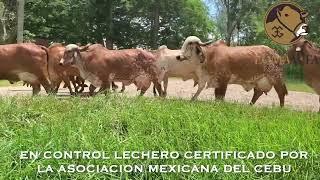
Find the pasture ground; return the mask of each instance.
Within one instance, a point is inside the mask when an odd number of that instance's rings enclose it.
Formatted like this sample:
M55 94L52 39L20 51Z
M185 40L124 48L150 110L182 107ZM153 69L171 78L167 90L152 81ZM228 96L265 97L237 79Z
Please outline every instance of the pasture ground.
M314 93L313 89L311 88L302 81L298 80L289 80L291 79L287 80L286 84L289 91L294 91L305 92ZM18 82L18 83L11 85L8 81L4 80L0 80L0 87L17 86L22 85L22 82ZM181 80L178 78L170 78L171 82L173 80Z
M116 94L112 94L106 97L102 95L91 98L69 97L65 98L49 96L28 97L30 96L1 97L0 102L0 179L19 179L23 177L29 179L48 179L97 179L101 178L148 179L316 179L320 177L320 117L317 113L299 112L290 109L274 107L257 107L237 103L200 101L192 102L188 100L178 99L167 100L159 98L137 97L129 97ZM56 160L49 159L27 160L19 160L19 154L21 150L36 151L86 150L90 151L101 150L108 152L129 150L142 151L148 150L187 151L207 150L212 151L305 151L309 153L308 159L295 160L291 159L236 160L232 159L224 160L188 160L184 159L166 160ZM241 173L170 173L117 173L113 174L77 173L50 173L36 174L37 166L51 165L55 167L62 164L74 164L103 164L107 165L116 164L135 164L148 165L152 164L191 165L203 165L207 164L221 166L225 164L246 164L250 169L257 164L286 165L292 165L291 173L257 173L253 172Z
M285 98L285 106L289 108L301 111L311 111L315 112L319 110L319 96L313 93L310 93L311 89L306 85L300 82L291 81L286 85L290 88L295 89L305 90L310 92L289 91L289 95ZM183 81L177 78L173 78L169 80L168 93L168 99L175 99L180 98L188 100L192 98L191 97L196 91L198 87L193 87L193 80ZM246 92L241 86L237 85L229 85L226 95L226 101L231 102L238 102L244 104L248 104L253 96L253 90ZM0 96L25 95L31 96L32 92L30 87L24 87L18 84L17 86L0 87ZM273 88L267 95L262 95L257 102L255 106L274 106L278 107L279 103L278 96ZM206 89L202 91L199 97L200 101L214 101L214 89ZM127 86L124 95L132 96L136 96L139 94L136 90L135 85ZM63 97L69 96L68 89L60 89L58 95ZM152 88L149 88L145 96L153 97ZM118 83L120 89L122 85ZM42 93L44 96L45 94L43 91Z

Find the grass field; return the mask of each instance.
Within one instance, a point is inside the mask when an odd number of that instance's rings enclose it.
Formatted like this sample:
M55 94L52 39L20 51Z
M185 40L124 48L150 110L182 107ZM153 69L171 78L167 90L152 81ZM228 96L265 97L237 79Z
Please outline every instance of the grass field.
M302 92L315 93L313 89L306 84L305 82L296 80L287 80L286 84L289 91L297 91Z
M97 179L101 178L148 179L285 179L316 179L320 177L320 117L317 113L299 112L275 107L269 108L253 107L241 104L235 104L219 102L192 102L184 100L167 100L152 98L125 97L112 94L108 97L100 96L88 99L74 98L58 99L54 97L13 97L0 99L0 179L19 179L23 178L32 179ZM227 159L228 160L214 159L188 160L183 158L164 160L137 159L123 160L76 160L55 160L51 159L19 160L20 151L76 151L74 150L101 151L109 152L118 151L145 151L149 150L160 151L260 151L307 151L309 155L307 160L280 159L278 156L274 159L251 160ZM108 165L139 164L147 166L151 164L200 165L216 165L221 167L225 164L246 164L250 170L257 164L286 165L292 165L291 173L257 173L252 171L245 173L187 173L119 173L108 174L90 173L37 173L37 166L51 165L57 167L62 164L83 164Z
M19 86L20 84L20 86L24 83L20 82L14 83L15 84L10 84L9 81L5 80L0 80L0 87L13 86Z

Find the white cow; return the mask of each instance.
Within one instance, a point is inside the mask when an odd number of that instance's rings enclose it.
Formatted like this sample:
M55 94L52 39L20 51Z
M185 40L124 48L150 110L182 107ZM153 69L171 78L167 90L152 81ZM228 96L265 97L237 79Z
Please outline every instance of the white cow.
M180 77L185 81L189 79L193 79L195 81L195 85L198 84L198 89L192 98L192 100L196 100L200 93L205 88L208 77L207 72L203 65L205 60L205 57L201 55L202 51L188 51L191 52L196 52L188 54L187 57L181 58L183 53L186 49L191 47L187 46L190 42L194 42L196 38L198 39L200 43L205 44L209 43L202 43L198 37L193 36L189 36L185 41L183 45L181 50L171 50L166 47L168 46L162 46L153 54L156 56L157 64L161 69L165 73L162 80L164 83L164 95L167 95L168 79L170 77Z

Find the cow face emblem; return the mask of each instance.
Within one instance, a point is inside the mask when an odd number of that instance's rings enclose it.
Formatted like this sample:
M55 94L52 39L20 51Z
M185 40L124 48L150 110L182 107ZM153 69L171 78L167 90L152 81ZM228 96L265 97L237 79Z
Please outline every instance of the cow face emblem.
M282 2L271 7L267 13L265 19L265 29L266 33L274 42L285 45L293 44L304 36L308 34L308 27L306 23L306 18L308 15L302 8L295 4L291 2Z

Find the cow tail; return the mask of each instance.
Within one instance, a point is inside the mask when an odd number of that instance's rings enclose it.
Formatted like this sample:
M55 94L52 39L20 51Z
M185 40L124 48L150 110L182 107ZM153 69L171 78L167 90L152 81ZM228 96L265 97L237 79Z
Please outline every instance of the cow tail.
M49 55L48 48L45 47L45 46L37 45L46 52L46 55L47 59L46 57L47 63L47 68L46 66L47 70L47 74L49 79L50 86L52 86L51 81L51 79L49 71Z

